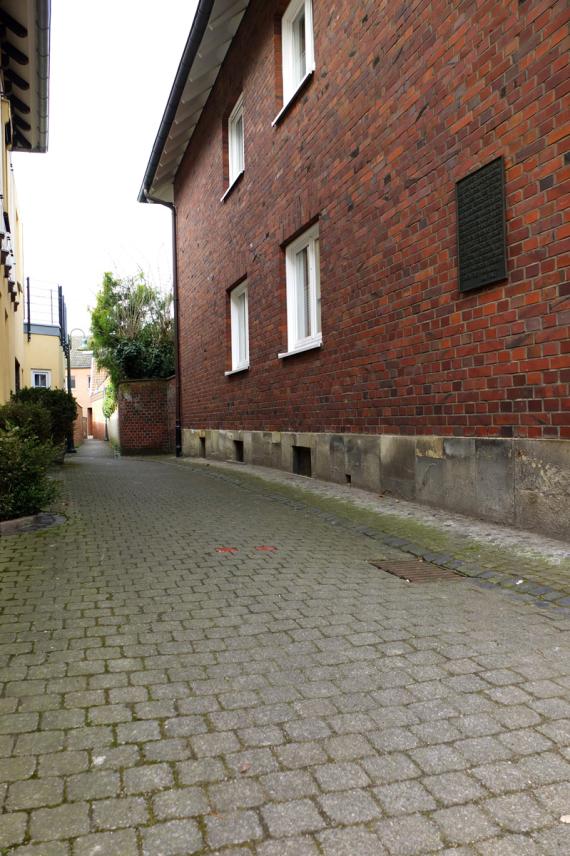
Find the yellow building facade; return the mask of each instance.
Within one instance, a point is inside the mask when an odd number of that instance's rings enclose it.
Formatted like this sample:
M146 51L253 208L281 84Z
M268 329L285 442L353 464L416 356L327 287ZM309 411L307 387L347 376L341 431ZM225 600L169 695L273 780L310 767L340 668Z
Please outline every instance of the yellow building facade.
M0 0L2 23L0 34L0 120L1 124L0 145L0 404L8 400L11 394L21 387L32 385L32 370L37 367L47 369L51 374L54 386L63 386L63 355L59 337L34 332L28 339L24 329L24 306L26 297L24 268L22 224L19 216L15 183L11 160L11 152L46 152L48 140L48 97L50 18L50 1L44 0L34 3L15 0Z

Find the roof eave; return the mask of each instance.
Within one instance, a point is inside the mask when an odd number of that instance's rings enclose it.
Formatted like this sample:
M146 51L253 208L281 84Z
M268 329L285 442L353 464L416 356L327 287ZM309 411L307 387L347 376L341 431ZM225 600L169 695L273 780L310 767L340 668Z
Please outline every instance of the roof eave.
M138 197L139 202L145 203L155 199L160 202L172 203L173 199L173 188L170 186L170 193L153 193L151 198L151 190L162 153L175 118L189 73L194 62L208 24L215 0L199 0L193 23L181 58L175 78L150 156Z

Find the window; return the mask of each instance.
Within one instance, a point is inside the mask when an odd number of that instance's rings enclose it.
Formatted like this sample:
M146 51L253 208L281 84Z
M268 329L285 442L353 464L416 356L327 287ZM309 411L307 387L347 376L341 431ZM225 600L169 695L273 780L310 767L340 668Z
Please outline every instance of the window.
M292 0L282 19L282 51L283 73L283 96L285 106L292 97L305 79L315 69L312 10L312 0Z
M243 93L238 100L228 120L228 144L229 166L229 185L231 186L244 171L244 126Z
M70 388L72 388L72 389L76 387L76 381L75 376L71 375L70 380Z
M44 370L32 370L31 374L32 378L32 386L42 388L49 388L51 385L51 372Z
M319 237L318 224L316 224L289 245L286 249L286 283L287 305L288 351L278 356L284 357L296 352L322 345L321 319Z
M244 282L230 292L231 329L232 370L226 374L242 371L249 368L249 340L248 317L248 293L247 282Z

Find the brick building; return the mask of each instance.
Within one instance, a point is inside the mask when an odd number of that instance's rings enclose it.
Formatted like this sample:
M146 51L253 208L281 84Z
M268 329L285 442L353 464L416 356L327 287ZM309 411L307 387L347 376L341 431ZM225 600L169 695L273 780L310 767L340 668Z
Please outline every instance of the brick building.
M175 211L178 294L179 412L184 453L250 461L353 484L559 535L569 534L570 239L569 10L567 0L422 0L418 2L293 0L201 0L150 159L139 199L171 205Z

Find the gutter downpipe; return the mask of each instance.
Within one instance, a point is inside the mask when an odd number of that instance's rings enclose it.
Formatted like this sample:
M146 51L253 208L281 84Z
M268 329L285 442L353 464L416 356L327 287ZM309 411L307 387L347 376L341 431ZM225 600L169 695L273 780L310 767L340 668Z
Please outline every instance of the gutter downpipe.
M177 214L175 204L153 197L145 190L145 201L165 206L171 211L172 235L172 255L173 289L174 327L175 373L175 457L182 457L181 410L179 330L179 306L177 252Z

